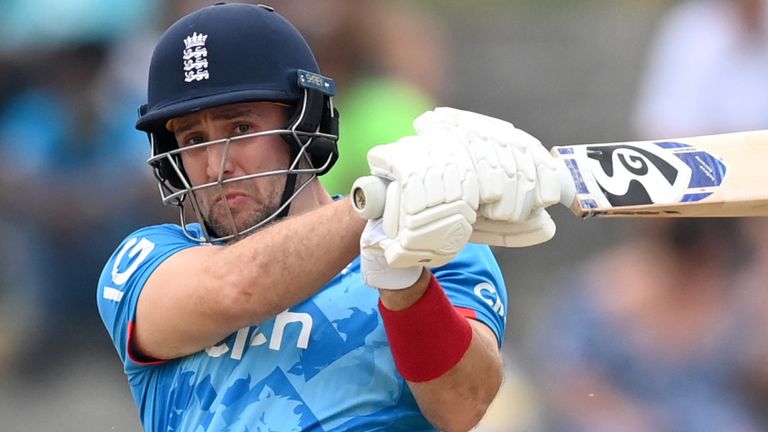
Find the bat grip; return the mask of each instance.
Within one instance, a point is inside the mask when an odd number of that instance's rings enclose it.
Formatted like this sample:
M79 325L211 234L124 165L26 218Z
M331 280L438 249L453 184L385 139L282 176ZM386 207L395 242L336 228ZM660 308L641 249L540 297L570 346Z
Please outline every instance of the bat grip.
M352 202L355 211L363 218L368 220L373 219L377 219L383 215L387 188L389 181L383 177L373 176L365 176L359 178L354 182L351 190ZM560 202L564 205L570 208L576 197L576 189L574 181L569 169L563 161L558 160L559 164L558 169L558 174L560 178Z
M377 219L383 215L386 198L386 192L389 181L383 177L373 176L365 176L357 179L353 184L351 191L352 203L355 210L361 217L368 220L373 219Z

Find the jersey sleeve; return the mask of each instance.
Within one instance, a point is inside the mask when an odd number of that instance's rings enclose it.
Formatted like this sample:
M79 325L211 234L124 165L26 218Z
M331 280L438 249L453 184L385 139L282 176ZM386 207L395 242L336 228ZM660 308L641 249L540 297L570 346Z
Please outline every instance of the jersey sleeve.
M99 313L128 374L140 368L143 364L132 360L128 350L128 339L135 316L138 299L147 280L154 270L168 257L184 249L198 245L198 243L188 239L180 227L175 225L158 225L137 230L126 238L118 247L106 263L99 280L97 292L97 302Z
M484 323L495 332L500 347L502 343L506 326L507 298L506 288L500 268L490 248L486 245L475 244L469 243L456 258L444 266L431 269L454 306L470 310L473 318Z

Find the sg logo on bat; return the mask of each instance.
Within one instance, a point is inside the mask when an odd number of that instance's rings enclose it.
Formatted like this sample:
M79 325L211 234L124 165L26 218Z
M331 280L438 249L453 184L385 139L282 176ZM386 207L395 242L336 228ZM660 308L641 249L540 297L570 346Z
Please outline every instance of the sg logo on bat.
M579 204L583 208L602 208L701 201L713 193L723 182L727 169L722 160L706 151L681 142L665 141L657 142L618 143L560 147L557 151L570 170L576 182Z

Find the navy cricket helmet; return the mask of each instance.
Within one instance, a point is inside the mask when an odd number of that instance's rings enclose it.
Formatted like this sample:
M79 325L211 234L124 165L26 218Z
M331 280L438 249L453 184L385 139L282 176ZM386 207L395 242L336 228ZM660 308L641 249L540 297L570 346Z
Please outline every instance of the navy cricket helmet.
M338 112L331 101L336 88L333 80L321 75L315 58L306 41L294 26L268 6L236 3L218 3L193 12L177 21L164 33L153 52L148 78L148 102L140 107L136 128L148 133L151 146L150 163L160 184L164 204L181 207L182 226L185 226L182 202L197 190L211 185L190 185L180 158L182 152L167 125L171 119L202 110L227 104L262 101L281 103L293 107L294 111L283 129L268 132L280 136L289 144L294 161L284 173L288 175L281 208L277 218L286 215L291 201L298 193L295 184L299 158L306 160L313 176L325 174L337 160ZM202 218L193 201L198 217L204 225ZM205 241L212 241L207 234Z

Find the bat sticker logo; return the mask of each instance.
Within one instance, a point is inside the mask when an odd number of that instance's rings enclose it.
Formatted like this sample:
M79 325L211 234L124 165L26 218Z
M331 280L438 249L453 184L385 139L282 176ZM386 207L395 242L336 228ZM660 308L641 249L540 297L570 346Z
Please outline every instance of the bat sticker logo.
M702 148L680 141L659 141L655 142L641 142L556 146L556 154L564 163L572 179L576 195L574 212L581 212L582 216L594 216L598 214L608 214L608 209L617 208L625 215L656 214L653 206L679 203L698 202L708 199L726 183L728 167L723 159ZM616 210L609 214L620 215Z
M615 207L661 203L678 202L684 194L689 184L692 173L691 167L674 154L656 146L639 144L623 144L587 146L585 163L587 163L602 194L611 206Z

